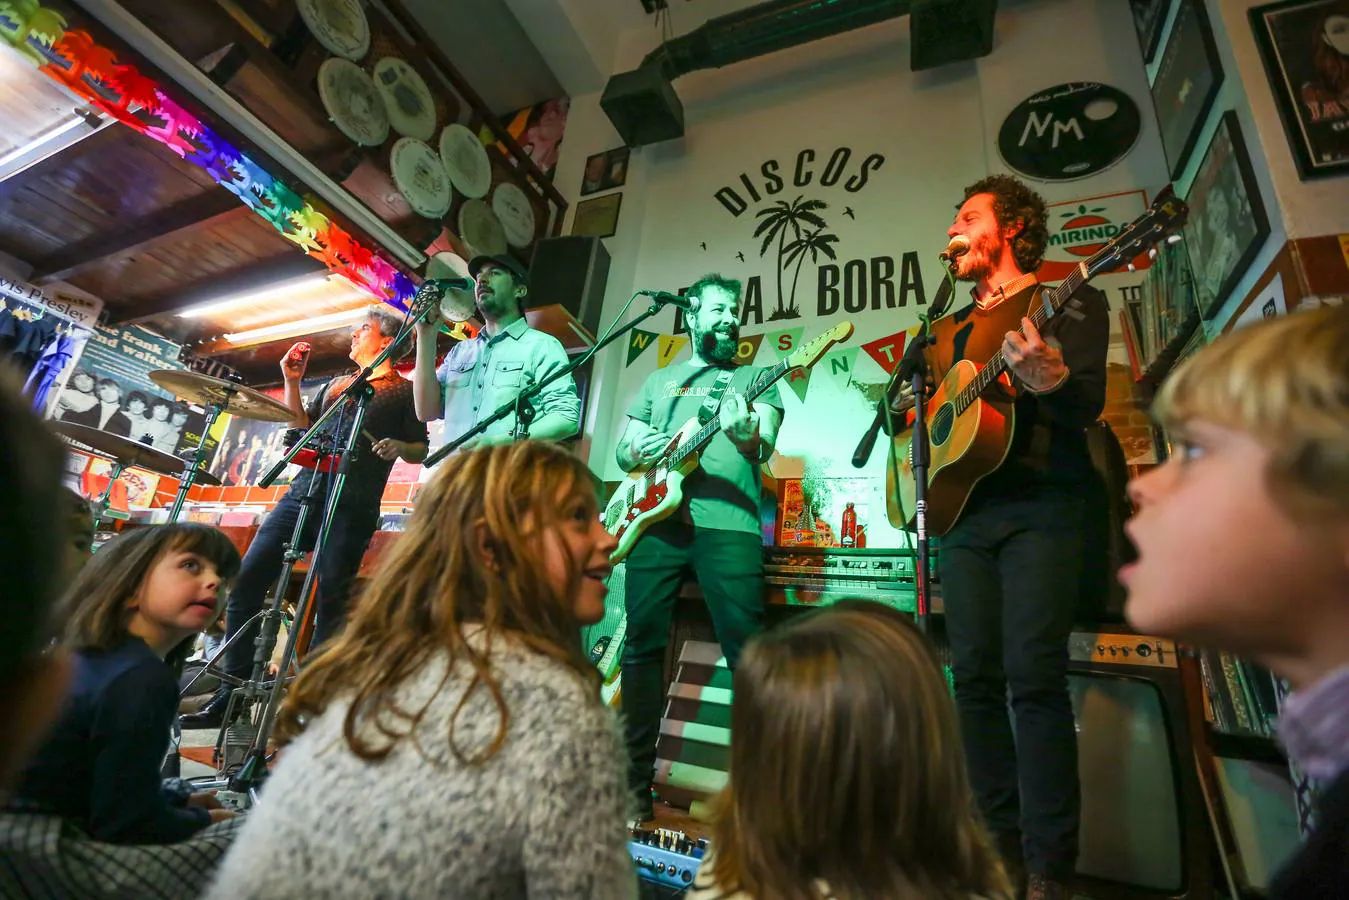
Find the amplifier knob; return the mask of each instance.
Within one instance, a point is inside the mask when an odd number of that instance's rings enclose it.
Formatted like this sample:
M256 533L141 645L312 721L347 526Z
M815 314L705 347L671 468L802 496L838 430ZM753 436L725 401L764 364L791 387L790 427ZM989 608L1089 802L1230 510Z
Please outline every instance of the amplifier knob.
M1141 657L1147 658L1152 654L1152 648L1147 643L1140 643L1136 649L1137 654Z

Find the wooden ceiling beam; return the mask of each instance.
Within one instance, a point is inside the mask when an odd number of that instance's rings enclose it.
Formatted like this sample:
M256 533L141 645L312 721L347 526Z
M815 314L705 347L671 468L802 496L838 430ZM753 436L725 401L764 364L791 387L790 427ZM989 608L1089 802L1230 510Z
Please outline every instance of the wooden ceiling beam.
M231 294L261 289L278 282L306 275L327 272L326 266L314 259L296 250L227 271L202 278L173 290L120 302L114 301L108 303L110 324L121 326L140 323L169 314L199 303L223 298Z
M130 255L172 238L182 232L206 227L229 219L245 217L254 214L228 191L217 189L179 202L142 218L114 231L97 234L34 261L34 274L31 280L38 286L67 279L113 259Z

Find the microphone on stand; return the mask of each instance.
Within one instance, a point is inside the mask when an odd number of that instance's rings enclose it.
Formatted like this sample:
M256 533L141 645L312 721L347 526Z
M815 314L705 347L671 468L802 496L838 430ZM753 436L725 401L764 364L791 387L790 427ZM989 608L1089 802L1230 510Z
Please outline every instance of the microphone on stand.
M659 304L672 305L687 313L693 312L693 304L692 299L686 296L665 291L651 290L638 291L639 295L646 296Z
M961 233L951 238L946 248L939 254L939 258L944 261L949 262L969 251L971 246L969 238Z
M468 290L474 287L475 283L474 279L466 276L458 276L456 277L428 279L423 282L423 285L430 285L442 291L453 289L460 290Z

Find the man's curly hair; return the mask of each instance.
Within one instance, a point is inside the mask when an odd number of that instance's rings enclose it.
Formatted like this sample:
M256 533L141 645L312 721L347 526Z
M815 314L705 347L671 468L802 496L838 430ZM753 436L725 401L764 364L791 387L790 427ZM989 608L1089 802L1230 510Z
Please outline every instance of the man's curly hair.
M1041 266L1048 239L1046 204L1042 197L1019 180L1009 175L998 174L988 176L965 188L963 203L976 194L987 193L993 195L993 207L1000 227L1004 232L1021 221L1022 227L1012 241L1012 251L1018 268L1027 273L1034 272Z

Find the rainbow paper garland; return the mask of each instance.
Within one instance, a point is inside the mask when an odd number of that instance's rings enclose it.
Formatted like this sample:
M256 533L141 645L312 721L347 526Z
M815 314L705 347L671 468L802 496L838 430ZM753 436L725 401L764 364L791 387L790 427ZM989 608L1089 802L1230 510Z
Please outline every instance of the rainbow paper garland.
M156 81L141 74L134 65L119 63L114 52L98 44L87 31L67 29L64 17L32 0L0 0L0 38L13 46L46 74L114 119L155 140L203 170L276 228L278 232L324 265L384 301L406 310L417 288L411 278L351 236L284 183L276 179L218 133L170 99Z

